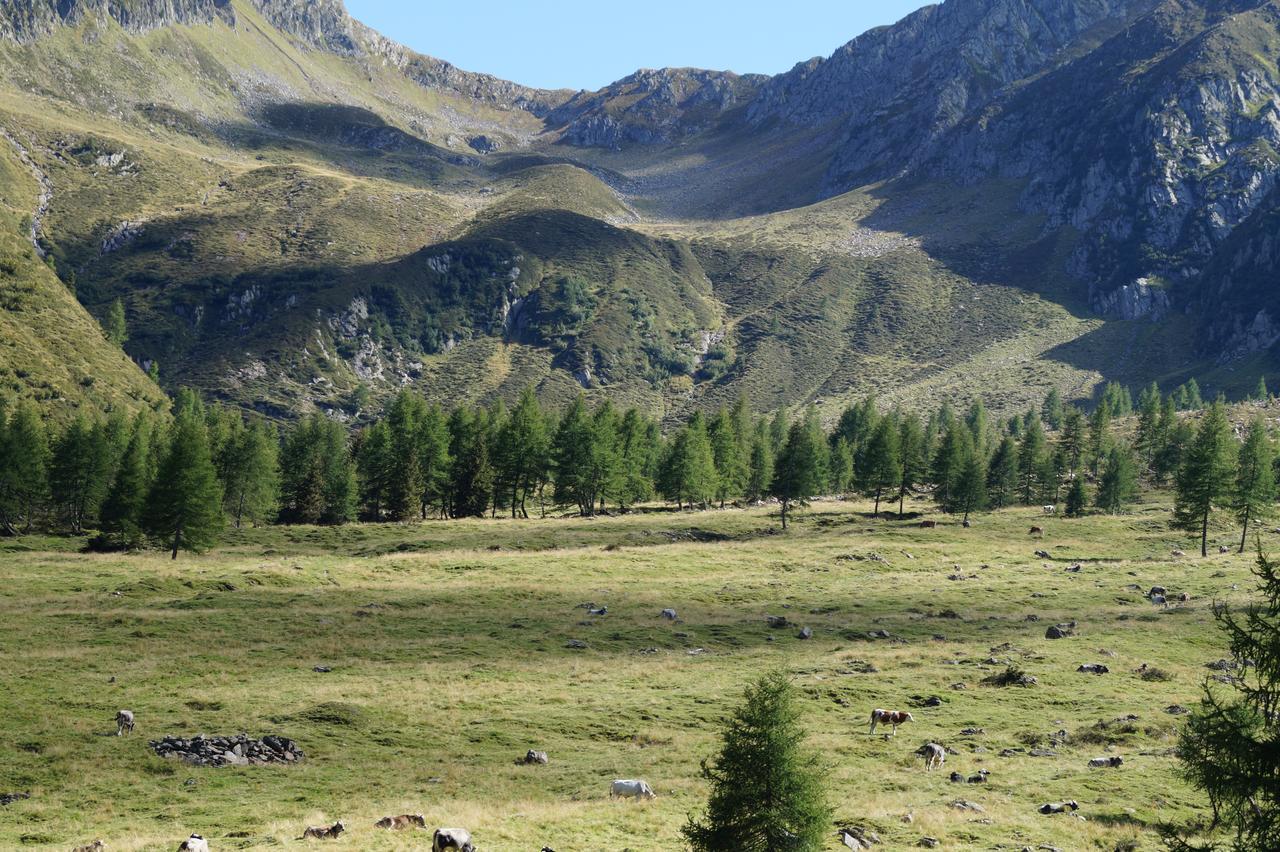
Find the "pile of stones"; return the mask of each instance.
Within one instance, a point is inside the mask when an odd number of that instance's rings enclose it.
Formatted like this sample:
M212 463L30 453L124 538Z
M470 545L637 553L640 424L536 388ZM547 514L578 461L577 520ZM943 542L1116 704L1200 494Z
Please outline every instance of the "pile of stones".
M258 740L250 739L245 733L232 737L208 737L201 734L191 738L168 737L150 742L150 746L157 755L167 758L178 758L191 765L204 766L238 766L297 763L304 759L304 753L291 739L270 735Z

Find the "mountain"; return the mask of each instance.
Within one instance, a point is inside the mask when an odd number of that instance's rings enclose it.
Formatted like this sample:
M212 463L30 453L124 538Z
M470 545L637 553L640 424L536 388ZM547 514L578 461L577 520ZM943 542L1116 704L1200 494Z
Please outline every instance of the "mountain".
M118 297L129 315L128 355L171 388L182 384L283 418L317 408L348 419L407 385L447 402L510 398L530 383L552 403L583 391L673 417L745 396L760 411L815 402L827 415L868 392L910 406L982 396L995 411L1016 412L1053 387L1083 399L1103 380L1175 382L1194 374L1212 389L1238 392L1275 367L1280 322L1275 293L1280 0L946 0L775 77L689 69L642 70L597 92L535 90L420 55L352 20L337 0L12 0L0 8L0 196L13 213L6 239L31 254L5 280L43 293L50 312L43 326L0 325L0 369L27 374L10 393L81 404L148 399L147 380L92 327ZM96 341L79 355L89 387L56 363L67 344L51 332L74 324Z

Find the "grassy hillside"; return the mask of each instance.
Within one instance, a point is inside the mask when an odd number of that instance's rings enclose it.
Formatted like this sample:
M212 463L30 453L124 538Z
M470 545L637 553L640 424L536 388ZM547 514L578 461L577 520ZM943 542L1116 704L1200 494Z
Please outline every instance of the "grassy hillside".
M102 837L114 851L161 850L196 830L220 847L288 844L307 825L344 818L350 831L335 849L419 849L423 838L381 834L371 824L385 814L423 812L429 825L464 825L488 849L676 849L679 828L706 796L697 765L716 748L716 728L750 678L778 666L794 676L840 823L871 826L896 850L929 835L953 850L1046 844L1071 849L1156 846L1155 826L1203 815L1204 802L1180 781L1170 752L1182 719L1165 708L1195 703L1209 663L1228 654L1210 612L1211 600L1243 601L1251 586L1248 557L1170 558L1184 540L1167 529L1168 504L1157 497L1129 516L1053 520L1019 509L979 518L974 529L868 519L869 504L819 504L783 536L765 510L642 514L606 520L488 521L333 529L277 528L239 533L218 552L173 564L160 556L90 556L60 551L65 543L34 539L12 542L0 566L0 675L6 684L0 790L32 793L4 810L0 846L54 849ZM309 757L301 767L199 769L164 761L148 752L147 739L172 734L241 732L294 737ZM952 784L944 773L926 773L911 751L928 739L948 746L947 771L992 773L986 786ZM918 719L892 739L868 736L865 722L872 707L910 708ZM652 804L609 801L608 783L620 777L645 777L659 793ZM1010 663L1038 678L1031 688L983 686ZM1087 821L1038 815L1038 804L1076 798ZM1157 583L1192 601L1161 610L1142 596ZM137 735L115 739L112 717L123 706L137 712ZM1079 621L1074 638L1046 641L1048 624ZM513 766L529 747L550 752L546 767ZM1109 753L1125 758L1120 769L1088 769L1088 759ZM786 615L796 627L770 631L768 614ZM1047 526L1043 543L1026 538L1028 522ZM1104 663L1110 675L1080 674L1082 663ZM1138 676L1143 663L1164 671L1159 680ZM609 607L605 617L587 616L585 602ZM668 606L680 613L674 625L657 617ZM956 800L975 802L982 812L959 811ZM795 638L803 624L815 630L809 642Z

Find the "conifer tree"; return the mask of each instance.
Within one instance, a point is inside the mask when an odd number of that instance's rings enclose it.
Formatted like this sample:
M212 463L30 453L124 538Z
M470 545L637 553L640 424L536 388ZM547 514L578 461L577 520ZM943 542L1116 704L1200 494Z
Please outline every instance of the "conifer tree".
M135 420L133 430L101 512L101 529L109 545L126 549L135 549L144 545L143 518L149 492L152 485L151 474L152 431L150 419L140 414Z
M759 420L752 434L750 456L750 471L746 491L749 500L759 500L769 492L773 477L775 455L768 425L764 420Z
M591 460L593 433L591 418L586 408L585 396L579 394L562 416L555 434L552 451L556 500L562 504L576 504L581 515L586 516L594 512L594 494L591 490Z
M1078 518L1084 514L1088 501L1088 497L1084 480L1082 476L1077 476L1073 479L1067 494L1065 505L1065 516L1073 518Z
M419 456L421 424L426 412L425 402L418 394L403 389L395 398L387 412L385 420L390 441L389 455L390 467L384 471L385 489L384 495L385 509L392 520L406 521L418 516L420 512L420 499L423 491L422 470Z
M1158 386L1153 383L1143 390L1139 397L1138 412L1138 420L1135 438L1135 447L1144 465L1151 465L1161 442L1160 435L1162 398Z
M815 852L824 848L832 815L822 787L822 776L814 756L804 749L804 732L800 723L800 707L793 688L783 673L772 673L747 688L743 704L726 722L721 735L721 750L713 762L703 762L703 775L712 787L708 804L700 819L691 818L682 832L694 852L741 852L746 849L767 852Z
M1105 512L1112 514L1118 514L1124 511L1137 495L1137 470L1132 450L1125 446L1111 446L1098 485L1096 500L1096 505Z
M1069 474L1074 474L1080 469L1081 461L1085 454L1087 445L1086 424L1083 414L1074 406L1065 411L1062 418L1062 424L1057 444L1062 464Z
M225 508L238 530L246 520L255 525L267 522L276 512L280 489L279 442L275 427L263 420L235 430L224 452L225 459L222 465Z
M1039 418L1032 418L1026 422L1022 439L1019 449L1019 471L1021 498L1024 505L1032 505L1044 485L1039 480L1045 469L1045 460L1048 454L1045 436Z
M624 510L637 503L652 498L654 491L654 479L660 436L657 424L646 418L637 410L632 408L625 413L619 426L619 443L620 465L618 493L619 504Z
M526 506L527 496L535 490L545 474L548 462L549 438L546 429L546 420L532 388L525 388L515 406L500 428L495 449L495 464L498 482L508 494L512 517L528 517Z
M76 534L82 533L96 513L96 499L100 493L105 448L101 442L101 433L81 415L70 424L54 444L49 477L53 502L62 514L70 530Z
M1042 406L1041 415L1044 421L1051 429L1057 429L1061 427L1063 420L1064 412L1062 400L1057 387L1051 387Z
M1207 794L1214 814L1213 828L1223 828L1232 835L1228 848L1237 852L1270 852L1280 848L1280 776L1276 771L1275 745L1280 739L1280 567L1259 552L1256 574L1259 581L1259 594L1244 607L1214 606L1214 614L1226 638L1232 660L1250 661L1225 687L1206 682L1204 697L1181 734L1177 750L1186 780ZM1218 846L1195 846L1177 837L1165 838L1174 852L1208 852Z
M994 508L1003 508L1016 502L1019 478L1017 445L1012 436L1005 436L994 452L988 467L986 484L989 504Z
M819 462L819 449L816 445L812 429L804 421L791 424L786 443L776 459L771 493L781 502L781 517L783 530L787 529L788 518L792 505L799 501L807 501L822 484Z
M449 493L449 479L452 468L452 461L449 455L450 439L447 419L438 405L431 405L420 420L417 438L418 444L418 456L422 489L419 501L422 519L426 519L432 506L438 507L441 518L446 514L445 504ZM542 475L544 479L546 474L548 445L544 444L542 448L544 454ZM542 431L545 436L549 430L544 420Z
M1255 401L1266 402L1270 400L1270 394L1264 376L1260 376L1253 397Z
M1207 410L1193 439L1184 453L1177 477L1173 526L1178 529L1199 534L1202 557L1207 555L1207 531L1212 511L1229 505L1237 459L1231 445L1231 434L1224 405L1220 399Z
M935 488L934 497L937 502L945 511L952 512L958 504L960 479L972 448L972 440L966 427L953 423L943 436L933 461L932 476Z
M952 511L957 514L961 514L963 522L967 523L971 513L986 508L986 469L983 457L970 440L965 438L962 461L959 472L951 493Z
M1274 473L1275 450L1268 432L1266 422L1261 414L1254 419L1239 451L1235 487L1232 506L1237 520L1242 528L1239 552L1244 553L1250 522L1262 522L1271 516L1276 495L1276 485Z
M454 518L483 517L487 514L493 485L493 471L488 443L488 422L482 411L473 412L459 407L451 416L449 422L450 446L449 454L452 461L451 490L451 513ZM591 508L588 504L583 511L585 515Z
M126 315L122 301L118 297L110 305L103 326L107 339L116 346L121 347L126 343L128 339Z
M1109 406L1105 402L1097 407L1090 419L1088 441L1088 455L1091 466L1091 472L1095 478L1099 475L1100 469L1107 456L1108 444L1110 437L1111 414Z
M832 435L828 454L830 479L829 489L832 494L844 494L853 487L856 479L853 453L847 441L838 435ZM864 478L869 479L871 475L869 470ZM869 451L864 450L864 455L869 456Z
M379 420L363 431L356 456L357 469L360 483L360 499L363 506L363 514L366 519L375 523L382 521L386 504L390 480L395 464L392 449L391 431L385 420Z
M20 525L26 533L31 531L37 511L49 493L49 466L51 457L46 428L33 405L25 402L18 406L6 423L0 418L0 513L0 521L6 534L16 534Z
M679 506L709 505L714 494L717 480L712 449L702 417L696 412L686 426L676 434L668 447L662 478L663 482L662 491L669 498L674 498Z
M867 445L866 454L867 459L865 488L875 501L874 512L878 515L882 496L900 483L901 464L900 427L893 417L882 417L879 421Z
M899 511L899 516L903 515L906 494L917 486L926 475L928 467L924 434L919 419L914 415L909 415L902 418L899 434L899 475L897 484Z
M206 422L194 409L179 410L170 430L169 444L159 467L159 472L149 491L143 515L143 527L150 536L167 544L175 561L181 549L201 552L216 543L225 523L222 505L222 494L210 452Z
M723 509L727 501L734 500L741 496L745 486L746 472L746 460L740 456L740 443L732 420L728 411L722 407L707 427L708 435L712 448L717 477L715 498Z

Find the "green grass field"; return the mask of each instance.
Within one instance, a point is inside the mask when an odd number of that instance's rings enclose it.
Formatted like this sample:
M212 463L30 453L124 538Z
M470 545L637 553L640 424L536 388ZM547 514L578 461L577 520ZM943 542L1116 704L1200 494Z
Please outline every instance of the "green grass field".
M668 850L682 848L678 829L705 800L698 762L714 753L717 726L752 677L779 666L794 675L839 821L875 828L889 849L906 849L928 834L950 849L1017 849L1048 844L1067 850L1159 847L1156 824L1195 818L1204 802L1180 780L1172 753L1180 720L1164 708L1197 701L1209 662L1226 655L1210 610L1213 599L1242 600L1252 588L1249 556L1171 557L1186 541L1167 529L1168 506L1157 500L1127 516L1045 520L1027 508L980 517L971 530L868 518L869 504L818 503L783 536L766 510L638 514L620 518L474 521L341 529L275 528L237 534L215 553L171 562L161 555L82 555L65 539L7 541L0 556L0 792L29 791L32 797L0 809L0 848L66 848L101 837L111 850L171 849L193 830L221 849L294 845L304 826L344 818L350 830L334 849L424 849L430 835L388 835L371 827L383 815L422 812L428 824L468 826L483 850ZM236 734L292 736L308 754L301 766L199 769L155 757L146 742L167 734ZM891 739L867 735L867 716L874 707L911 709L917 720ZM610 780L645 777L659 793L654 803L609 801ZM911 752L928 739L953 748L944 772L927 773ZM1039 679L1031 689L982 686L1009 661ZM1085 819L1037 814L1040 803L1075 798ZM1155 583L1192 602L1158 609L1142 596ZM122 707L137 712L137 734L116 739L112 716ZM814 629L811 641L766 625L770 613ZM991 771L987 786L951 784L947 772L981 769ZM1078 620L1074 638L1045 640L1048 624ZM549 766L514 765L529 747L549 751ZM1122 754L1123 768L1091 771L1090 757ZM1146 681L1134 672L1143 662L1166 671L1170 679ZM1105 662L1110 675L1079 675L1077 665ZM1027 537L1032 522L1046 527L1044 542ZM609 607L604 617L588 616L586 602ZM676 624L658 617L666 606L679 610ZM978 803L982 812L958 810L957 799Z

